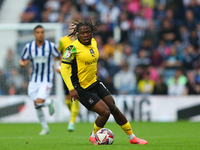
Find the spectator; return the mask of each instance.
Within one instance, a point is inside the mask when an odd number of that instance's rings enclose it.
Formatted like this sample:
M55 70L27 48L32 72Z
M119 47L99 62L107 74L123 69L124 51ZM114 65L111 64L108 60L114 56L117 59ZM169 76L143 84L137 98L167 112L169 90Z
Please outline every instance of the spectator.
M199 21L200 15L200 7L197 3L197 0L190 0L190 1L189 5L185 7L186 12L187 10L191 10L193 12L195 19L198 19Z
M150 79L150 73L149 72L145 72L143 76L143 80L142 78L138 83L138 87L137 90L138 88L138 93L141 94L147 95L152 94L153 94L154 86L155 86L155 82L154 81Z
M163 4L159 4L154 14L154 18L156 27L159 28L160 28L161 23L164 19L166 16L165 6Z
M190 34L187 28L185 28L187 27L183 25L179 27L179 39L184 47L188 46L190 42L189 39Z
M195 19L192 11L191 10L187 10L185 14L185 19L186 17L185 22L185 26L190 30L195 29L196 25L196 23L197 23Z
M140 14L139 12L135 18L134 17L133 24L133 28L131 33L130 34L130 41L133 47L135 52L138 52L139 49L142 41L142 37L144 36L144 31L148 28L149 24L148 19L147 21L144 17L144 12L140 12Z
M112 38L114 37L109 37L108 40L107 44L105 44L103 49L104 59L107 60L108 60L109 56L114 56L114 53L116 48L116 44L114 39Z
M165 41L161 39L159 42L159 44L157 48L157 50L162 57L164 61L165 60L170 56L170 49L167 45L166 47Z
M156 67L161 67L163 63L163 59L161 55L158 50L157 50L153 51L153 52L150 58L151 62L151 66L152 65Z
M186 69L189 70L193 69L193 68L195 64L199 59L199 54L196 50L195 52L194 46L190 45L188 46L187 46L184 52L184 57L183 64Z
M148 3L144 4L142 8L142 13L143 11L145 15L144 16L145 19L150 20L153 18L154 12L153 8L148 4L146 4Z
M102 23L115 24L117 23L117 20L120 14L120 10L118 6L114 5L116 4L112 2L108 2L108 8L110 8L106 11L100 13L100 19Z
M169 21L170 25L170 28L175 29L176 29L176 23L174 19L174 14L172 9L167 9L166 12L166 18L165 19Z
M9 86L8 91L8 95L16 95L18 91L17 90L14 84L12 82Z
M181 67L182 66L182 62L178 56L177 53L176 47L175 46L171 46L170 49L170 56L165 60L163 65L165 65L163 66L169 69L176 69Z
M14 89L12 88L16 88L16 91L21 88L24 81L23 77L21 76L16 68L12 68L10 71L10 76L7 81L7 84L11 86L8 88Z
M129 41L128 36L128 32L130 31L132 24L130 20L128 19L128 15L126 11L125 11L121 12L121 13L119 17L119 26L121 30L121 38L120 42L128 42Z
M198 38L195 30L190 30L190 34L189 39L190 44L193 45L196 50L199 48L198 40L200 40Z
M47 22L57 22L59 17L60 4L59 1L55 0L48 0L45 4L44 6L45 10L43 13L43 17L44 17L46 18L43 18L43 19L44 23L46 19Z
M153 91L153 95L167 95L167 90L168 92L166 84L164 83L162 75L161 77L160 75L158 79L155 83L155 86Z
M195 75L193 71L188 71L187 74L187 78L188 80L186 85L185 94L188 95L197 95L198 94L199 96L200 92L200 85L196 84L195 79Z
M199 60L198 62L194 64L194 73L195 81L199 86L200 84L200 69Z
M130 45L126 44L125 46L124 44L123 51L121 62L124 61L128 64L130 70L133 71L134 71L135 68L137 64L138 59L136 54L131 52L133 51L132 50Z
M168 91L168 95L184 95L186 83L187 83L187 77L184 75L182 70L180 69L178 69L175 74L174 76L170 77L168 81L167 80Z
M101 25L100 23L99 30L97 33L98 36L99 34L102 38L103 44L106 44L108 42L108 38L111 37L113 37L113 32L109 30L109 28L108 24L102 23Z
M100 62L98 62L97 67L97 71L98 69L97 75L100 80L102 80L102 81L104 84L107 78L108 78L109 74L105 67L104 68Z
M116 89L118 94L134 94L134 93L136 86L136 80L135 75L131 70L130 72L129 67L127 63L126 63L122 66L122 70L114 75L114 86Z
M196 31L197 29L196 33L198 38L198 45L200 45L200 22L198 22L196 26Z
M150 58L147 56L147 52L144 50L142 49L139 51L137 65L138 65L144 68L148 66L151 62Z
M33 0L30 0L27 5L27 7L23 13L21 15L21 21L25 23L32 22L40 22L41 20L41 13L39 9L36 5L33 4Z
M149 26L144 32L143 40L147 39L151 39L152 41L152 46L155 47L158 43L158 30L156 30L154 22L154 20L149 20Z
M12 49L8 49L7 55L4 63L4 67L6 71L8 71L15 67L16 67L16 59L19 59L15 57L17 56L14 56L14 51Z
M8 86L7 88L6 79L7 79L2 70L0 70L0 83L1 81L0 86L0 95L2 95L6 94L7 90Z
M165 19L162 24L162 27L160 33L160 39L164 40L167 46L171 46L178 38L178 37L177 33L175 29L171 27L169 20L167 20Z
M127 5L126 6L128 7L126 7L129 12L135 16L137 14L138 14L141 9L141 7L139 3L139 0L127 0Z

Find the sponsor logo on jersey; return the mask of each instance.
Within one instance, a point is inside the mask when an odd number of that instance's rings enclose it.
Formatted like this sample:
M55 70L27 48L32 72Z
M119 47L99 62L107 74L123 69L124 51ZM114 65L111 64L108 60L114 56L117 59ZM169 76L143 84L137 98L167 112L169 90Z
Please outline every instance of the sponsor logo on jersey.
M86 65L91 65L97 62L97 58L94 59L90 62L86 61L85 64Z
M47 57L45 56L36 56L35 58L34 56L34 61L37 63L46 63L47 61Z

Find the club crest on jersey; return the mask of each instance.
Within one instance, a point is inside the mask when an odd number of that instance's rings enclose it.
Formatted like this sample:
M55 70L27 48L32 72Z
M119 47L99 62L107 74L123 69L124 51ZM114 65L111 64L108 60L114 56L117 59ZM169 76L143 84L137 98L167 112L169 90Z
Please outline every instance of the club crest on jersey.
M90 49L90 53L93 54L94 54L94 53L93 49Z
M70 57L71 53L71 51L73 47L71 44L68 48L67 46L67 49L65 50L67 50L65 54L65 57L68 58Z
M70 57L71 53L70 49L69 51L68 49L65 54L65 57L68 58Z

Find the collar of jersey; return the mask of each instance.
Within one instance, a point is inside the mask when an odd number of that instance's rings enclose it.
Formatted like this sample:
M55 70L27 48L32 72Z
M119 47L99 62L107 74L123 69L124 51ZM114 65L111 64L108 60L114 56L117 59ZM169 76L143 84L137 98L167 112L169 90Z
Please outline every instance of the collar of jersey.
M79 39L78 37L78 41L82 44L86 46L92 45L91 44L91 43L87 45L82 43Z

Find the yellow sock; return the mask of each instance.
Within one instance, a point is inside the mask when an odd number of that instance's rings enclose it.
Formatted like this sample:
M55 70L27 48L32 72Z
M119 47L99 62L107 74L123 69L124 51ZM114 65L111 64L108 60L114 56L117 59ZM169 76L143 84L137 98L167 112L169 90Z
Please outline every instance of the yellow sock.
M76 118L79 112L79 104L78 100L76 100L72 103L71 110L71 116L70 121L71 123L75 123Z
M67 99L65 99L65 102L71 112L71 108L72 104L71 100Z
M125 131L127 135L132 135L133 133L131 126L129 122L127 122L127 123L121 126L121 128Z
M97 123L94 123L94 129L93 130L94 134L96 134L98 130L102 128L103 127L99 127L95 124Z

